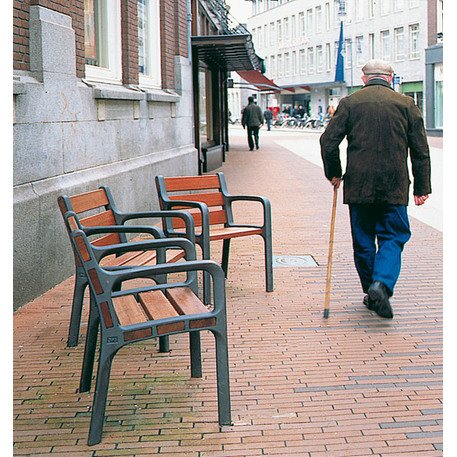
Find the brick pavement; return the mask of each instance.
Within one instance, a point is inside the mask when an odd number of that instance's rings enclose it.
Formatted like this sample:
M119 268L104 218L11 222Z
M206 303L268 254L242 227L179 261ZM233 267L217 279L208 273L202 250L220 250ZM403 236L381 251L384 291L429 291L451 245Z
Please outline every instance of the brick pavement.
M71 278L14 313L14 455L141 456L152 455L210 457L278 455L290 457L395 456L442 456L442 233L416 220L411 221L413 235L404 252L403 268L393 301L395 316L392 321L382 320L365 309L353 264L347 209L340 201L337 210L330 318L322 319L332 192L320 168L265 139L261 151L247 152L244 138L235 137L223 167L231 192L266 195L271 199L273 212L273 250L275 255L312 255L319 266L275 268L275 292L265 293L261 238L233 240L227 285L230 364L233 426L218 431L213 338L209 333L202 333L204 378L190 379L187 334L171 337L171 353L159 354L155 342L133 346L119 352L114 362L107 408L107 416L102 444L89 448L86 444L92 395L77 392L83 345L71 349L65 346L72 292ZM242 219L258 216L257 208L250 206L236 214ZM219 245L213 251L215 259L221 255Z

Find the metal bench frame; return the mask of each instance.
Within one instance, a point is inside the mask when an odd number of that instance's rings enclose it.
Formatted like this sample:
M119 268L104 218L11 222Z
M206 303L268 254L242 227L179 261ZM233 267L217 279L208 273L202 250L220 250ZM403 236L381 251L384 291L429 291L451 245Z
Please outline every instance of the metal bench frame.
M171 334L186 333L190 335L191 377L201 377L201 365L200 330L208 330L214 334L216 343L216 361L218 404L218 419L221 426L231 424L226 308L224 273L219 265L211 261L195 261L195 245L186 238L160 239L135 243L124 243L103 247L91 245L84 231L79 229L75 213L67 212L64 217L74 251L78 258L87 280L90 290L90 311L80 384L80 392L86 392L90 390L99 327L100 329L100 341L99 356L89 434L88 444L93 445L101 442L111 368L114 357L121 348L129 344ZM121 325L113 302L116 298L130 296L140 297L144 294L153 291L161 291L167 293L172 289L183 288L189 289L197 296L197 271L204 271L211 276L213 286L214 308L198 314L187 314L126 325ZM100 267L100 261L103 257L114 254L121 254L137 249L183 249L187 261L171 264L164 264L147 267L135 267L110 270ZM151 285L121 290L122 282L140 278L153 280ZM185 271L187 277L183 282L163 283L168 274Z
M201 227L201 232L195 234L196 243L201 247L203 259L210 259L210 242L216 240L223 240L222 267L227 278L230 243L232 238L255 235L260 235L264 240L265 263L266 291L271 292L274 287L273 281L272 250L271 205L268 198L260 196L244 195L230 195L227 186L223 172L219 172L214 175L166 177L160 175L155 178L160 207L163 210L190 210L194 218L195 227ZM263 210L263 222L261 226L256 225L236 224L233 217L232 203L236 201L248 201L261 203ZM166 220L164 227L165 234L169 236L177 227L176 221ZM203 291L206 304L210 299L208 277L204 275L204 282ZM223 224L224 230L213 230L214 225Z

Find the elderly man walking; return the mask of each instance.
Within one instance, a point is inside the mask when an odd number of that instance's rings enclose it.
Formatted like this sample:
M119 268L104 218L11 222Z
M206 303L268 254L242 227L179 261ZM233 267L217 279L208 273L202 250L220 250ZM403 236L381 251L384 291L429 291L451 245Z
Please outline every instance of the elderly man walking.
M325 176L337 189L344 181L344 203L349 205L349 209L355 264L365 295L363 301L369 310L374 310L380 317L393 318L393 313L390 300L401 269L401 252L411 235L407 211L409 188L410 183L407 162L409 152L414 180L413 193L416 206L424 204L431 192L429 150L422 116L412 98L395 92L390 86L393 76L393 68L387 62L380 60L370 60L362 69L364 87L359 91L341 99L334 115L320 139ZM346 136L348 142L346 171L342 177L339 145Z
M259 130L261 126L264 122L264 117L262 111L258 105L254 103L254 99L251 95L248 99L248 104L243 111L241 123L242 123L243 128L247 128L247 132L249 149L251 152L254 148L254 142L256 149L259 149Z

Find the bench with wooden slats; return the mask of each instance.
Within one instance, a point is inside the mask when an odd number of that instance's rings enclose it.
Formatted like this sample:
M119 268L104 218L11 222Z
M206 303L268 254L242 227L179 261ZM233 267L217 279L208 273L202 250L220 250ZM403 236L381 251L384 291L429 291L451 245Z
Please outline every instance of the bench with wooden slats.
M98 359L89 431L88 445L98 444L102 437L112 362L119 350L133 343L140 344L151 338L165 339L173 334L189 333L190 373L193 378L202 378L202 364L200 330L209 330L215 337L215 357L219 424L223 426L231 423L226 307L224 273L219 265L211 261L187 261L155 265L151 267L126 268L109 270L101 266L99 260L106 254L125 251L126 246L95 246L90 243L84 231L78 227L73 213L66 212L64 219L73 247L91 291L90 308L79 388L80 393L90 391L93 377L94 362ZM195 259L195 245L190 239L176 237L168 240L161 239L144 242L143 246L177 246L186 251L186 258ZM213 306L209 309L198 298L198 274L204 271L211 275L214 298Z
M91 245L99 247L128 242L126 232L147 233L151 236L157 236L162 227L154 226L127 226L123 224L124 220L146 217L154 217L159 218L163 212L121 213L117 210L108 187L105 186L95 190L71 196L60 196L58 201L62 216L71 211L77 216L80 227L87 230L114 226L118 228L123 227L124 232L110 232L100 235L96 238L91 240ZM76 277L73 297L73 301L68 340L68 346L76 346L78 342L83 296L87 282L80 270L77 256L75 256ZM120 267L149 266L157 264L157 251L152 249L145 251L134 251L115 256L109 256L102 260L101 264L106 267ZM168 249L166 253L166 262L176 262L184 257L184 251L177 249ZM130 241L140 241L145 239L140 237L135 237ZM187 227L185 221L181 227Z
M230 239L255 235L259 235L264 239L265 257L266 291L273 291L272 250L271 223L271 208L269 200L265 197L253 196L233 196L229 194L223 173L212 175L194 176L156 177L156 184L161 210L186 210L192 215L195 227L202 227L200 233L196 233L196 242L201 246L203 259L210 259L210 241L223 240L222 268L227 276ZM232 206L233 201L253 201L260 202L263 206L263 224L260 226L244 224L234 224ZM165 223L166 228L171 231L182 226L182 222L176 219ZM204 284L205 304L209 299L209 293L204 277ZM208 216L208 226L204 231L204 220L206 209Z

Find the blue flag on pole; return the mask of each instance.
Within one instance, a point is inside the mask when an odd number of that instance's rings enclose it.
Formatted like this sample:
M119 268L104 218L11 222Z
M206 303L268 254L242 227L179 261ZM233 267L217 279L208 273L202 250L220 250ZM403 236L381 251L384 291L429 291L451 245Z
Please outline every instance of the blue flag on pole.
M344 82L344 64L343 47L344 43L343 30L343 21L341 21L340 24L340 33L338 45L338 50L336 67L335 76L335 82Z

